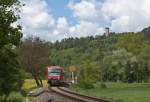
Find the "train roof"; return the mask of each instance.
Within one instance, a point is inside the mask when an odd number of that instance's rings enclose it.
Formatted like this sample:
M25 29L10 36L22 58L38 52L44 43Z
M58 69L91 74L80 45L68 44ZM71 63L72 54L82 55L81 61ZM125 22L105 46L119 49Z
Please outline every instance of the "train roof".
M62 69L64 67L58 66L47 66L47 68L51 68Z

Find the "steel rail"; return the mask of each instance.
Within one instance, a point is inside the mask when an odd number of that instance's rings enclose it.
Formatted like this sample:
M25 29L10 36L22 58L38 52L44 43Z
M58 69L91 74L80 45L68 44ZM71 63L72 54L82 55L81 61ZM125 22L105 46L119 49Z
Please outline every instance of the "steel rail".
M66 89L63 87L50 87L50 91L51 90L56 93L64 97L66 97L70 99L75 100L78 102L109 102L111 101L99 98L89 96L85 95L82 95L71 91Z

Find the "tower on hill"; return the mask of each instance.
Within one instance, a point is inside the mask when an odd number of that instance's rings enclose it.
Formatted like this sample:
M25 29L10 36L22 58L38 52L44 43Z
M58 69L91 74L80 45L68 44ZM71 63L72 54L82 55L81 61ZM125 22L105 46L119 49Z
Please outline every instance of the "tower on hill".
M110 35L109 28L110 27L105 27L105 35L106 37Z

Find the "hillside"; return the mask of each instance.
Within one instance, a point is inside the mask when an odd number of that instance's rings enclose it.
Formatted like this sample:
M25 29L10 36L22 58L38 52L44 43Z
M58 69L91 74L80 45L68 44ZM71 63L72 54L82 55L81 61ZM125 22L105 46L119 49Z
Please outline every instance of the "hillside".
M87 80L92 83L97 81L99 80L108 81L112 81L116 82L118 80L125 82L138 82L147 81L149 71L147 65L144 61L145 61L150 58L147 55L147 50L149 50L149 45L147 39L146 41L142 32L135 33L131 32L127 32L127 33L114 34L107 37L103 36L99 36L93 37L92 36L79 38L67 38L60 41L61 42L57 41L54 43L49 43L50 49L51 47L50 53L50 57L49 57L51 61L50 64L53 65L57 65L64 66L66 71L68 71L68 67L71 65L75 65L77 68L77 70L75 74L81 82ZM143 64L145 63L145 66L141 65ZM147 56L147 57L145 60L145 56Z
M142 31L144 34L146 38L150 38L150 27L148 27L142 30Z

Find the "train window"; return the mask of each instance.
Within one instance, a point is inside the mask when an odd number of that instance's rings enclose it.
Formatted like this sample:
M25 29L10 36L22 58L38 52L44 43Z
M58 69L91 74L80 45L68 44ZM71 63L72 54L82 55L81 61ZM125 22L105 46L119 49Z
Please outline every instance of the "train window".
M61 73L61 69L60 69L50 68L52 69L48 69L49 76L50 75L59 75Z
M49 72L56 73L60 73L62 71L59 69L52 68L48 70Z
M49 73L50 76L55 76L60 75L60 73Z

